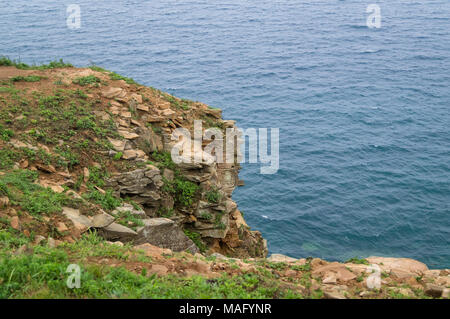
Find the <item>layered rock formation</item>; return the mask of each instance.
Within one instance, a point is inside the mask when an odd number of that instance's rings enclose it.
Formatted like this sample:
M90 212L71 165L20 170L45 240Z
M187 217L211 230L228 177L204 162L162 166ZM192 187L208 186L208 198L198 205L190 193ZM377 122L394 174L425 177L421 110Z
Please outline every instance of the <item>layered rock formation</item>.
M200 120L204 128L215 127L226 137L225 128L234 128L234 121L221 120L221 110L212 108L202 103L179 99L163 92L136 84L134 81L96 67L84 69L69 68L42 70L22 70L11 67L3 69L5 76L1 80L15 83L16 87L23 89L23 98L29 100L27 112L33 120L26 123L25 127L14 127L16 137L3 142L7 147L26 152L44 152L54 160L48 163L25 157L17 160L16 167L38 172L40 185L71 196L85 202L90 207L88 213L75 207L64 207L63 214L73 233L63 238L75 240L84 232L93 229L110 241L128 242L135 244L149 243L177 251L187 250L193 252L218 253L235 257L265 257L267 253L266 243L259 232L250 230L231 196L238 183L239 163L219 164L214 157L208 162L174 164L169 153L175 143L171 133L178 128L183 128L193 133L194 120ZM19 139L21 131L37 131L41 134L63 136L66 130L73 131L72 135L46 142L30 135ZM134 205L113 207L99 198L106 196L110 202L126 200ZM25 93L31 88L39 98ZM58 113L72 116L65 119L58 117ZM39 128L39 121L48 122ZM73 163L66 163L69 154ZM86 145L82 150L78 145ZM59 109L55 114L52 108ZM73 153L82 152L81 156Z

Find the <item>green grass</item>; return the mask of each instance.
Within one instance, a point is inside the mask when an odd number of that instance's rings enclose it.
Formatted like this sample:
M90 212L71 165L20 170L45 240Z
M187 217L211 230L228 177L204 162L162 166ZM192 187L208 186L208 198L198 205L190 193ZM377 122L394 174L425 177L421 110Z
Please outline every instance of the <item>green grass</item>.
M83 86L84 86L92 84L97 84L101 82L101 80L97 77L93 75L88 75L90 76L80 77L73 80L73 83L76 84Z
M201 252L205 252L207 248L204 242L202 241L201 236L199 233L193 231L187 230L189 229L184 229L184 232L187 237L191 239L200 250Z
M28 70L42 70L58 68L73 67L73 65L68 63L64 63L63 59L51 61L50 63L37 66L38 65L30 65L23 63L19 61L15 61L3 56L4 57L0 57L0 66L13 66L19 69Z
M6 149L0 149L0 169L8 169L12 167L13 167L14 163L19 159L18 153L14 150L8 149L4 148Z
M94 65L93 65L89 67L91 70L104 73L104 72L108 72L107 70L101 67Z
M113 160L117 161L121 159L123 155L123 152L118 152L113 156Z
M219 203L220 199L221 199L221 195L218 189L214 188L205 193L205 198L209 201L207 202L214 203Z
M238 276L230 276L225 274L215 279L209 279L198 276L187 278L171 275L161 277L154 275L147 275L147 270L136 273L130 271L121 266L113 267L87 263L86 260L91 257L102 257L111 258L118 261L126 261L130 259L130 246L122 247L108 244L95 234L84 235L82 239L72 244L66 243L56 248L51 248L47 246L35 246L32 254L15 255L11 252L30 241L27 239L5 230L0 230L0 298L133 298L234 298L251 299L260 298L264 299L279 298L303 298L300 294L292 291L282 286L270 276L258 274L245 274ZM81 269L80 288L71 289L67 287L67 280L70 274L66 272L69 264L78 264ZM152 263L151 259L136 252L138 260L145 263Z
M110 72L110 79L113 80L123 80L128 84L133 84L137 85L138 83L136 82L131 78L120 75L114 72Z
M115 215L116 218L115 222L127 227L128 227L136 231L137 227L144 226L144 224L141 218L140 218L128 211L122 211Z
M8 141L14 136L14 132L10 129L4 128L0 123L0 139L5 140L3 141Z
M38 216L45 214L50 214L60 212L63 206L70 202L69 198L64 193L54 193L50 188L46 188L34 183L38 176L37 172L28 170L17 170L0 176L0 192L1 192L8 196L12 203L19 205L33 215Z
M44 78L43 77L34 75L29 75L31 76L17 76L10 79L10 81L15 82L21 82L19 81L28 82L37 82Z
M105 194L102 193L96 189L92 187L89 187L89 191L84 194L83 195L83 199L84 198L91 201L96 203L102 206L103 209L107 211L111 211L122 204L122 200L119 198L115 197L112 191L110 190L106 191Z
M166 93L163 93L164 98L171 104L171 106L175 107L179 109L188 110L190 109L190 104L194 103L193 102L189 100L185 99L180 99L176 98L173 96Z
M199 189L198 185L190 181L186 180L180 175L176 175L173 181L169 181L163 178L164 182L163 191L164 191L174 196L176 203L184 207L190 207L193 203L196 195Z
M362 259L355 257L353 258L352 258L346 261L345 263L349 263L360 264L369 265L369 263L366 259Z
M174 170L176 167L175 163L173 161L170 153L168 152L160 152L154 151L152 154L152 158L158 163L157 165L162 168L168 168Z

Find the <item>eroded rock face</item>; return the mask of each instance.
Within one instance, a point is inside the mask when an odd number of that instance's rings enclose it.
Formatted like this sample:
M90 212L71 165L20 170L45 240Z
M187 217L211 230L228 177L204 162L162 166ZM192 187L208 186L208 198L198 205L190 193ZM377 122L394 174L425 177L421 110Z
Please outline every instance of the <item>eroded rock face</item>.
M161 198L161 191L160 189L163 185L163 181L159 169L151 165L148 165L144 168L135 170L128 172L113 175L107 182L107 186L113 188L117 194L124 197L128 196L136 202L140 204L152 207L159 207L159 202Z
M183 232L171 219L164 218L143 219L144 226L137 229L137 239L133 242L137 245L148 243L159 247L171 249L171 250L176 252L183 251L188 251L194 254L200 251L198 248Z
M181 175L184 179L198 185L199 189L194 202L190 207L181 207L175 203L175 195L167 193L163 188L165 182L174 181L175 175L173 170L150 165L127 172L112 175L107 182L107 187L114 189L117 196L128 197L145 208L145 212L148 217L157 217L167 213L175 225L167 228L177 227L181 229L186 228L190 231L199 234L207 246L209 253L217 252L233 257L265 257L267 253L267 244L259 232L250 230L237 207L236 203L231 199L231 194L239 182L238 175L240 167L238 163L232 164L217 163L214 157L209 156L207 161L200 163L181 163L176 165L177 174ZM122 150L124 158L135 160L139 157L136 148L150 155L154 151L164 150L170 152L173 145L168 128L160 136L144 128L140 127L131 134L127 131L122 131L123 140L109 140L117 152ZM145 242L143 232L151 227L155 229L164 229L166 228L147 225L140 232L138 243ZM146 241L157 246L164 244L161 236L156 242ZM221 114L217 111L211 112L215 114ZM214 193L213 198L208 194ZM162 235L166 240L171 239ZM184 246L182 250L188 249Z

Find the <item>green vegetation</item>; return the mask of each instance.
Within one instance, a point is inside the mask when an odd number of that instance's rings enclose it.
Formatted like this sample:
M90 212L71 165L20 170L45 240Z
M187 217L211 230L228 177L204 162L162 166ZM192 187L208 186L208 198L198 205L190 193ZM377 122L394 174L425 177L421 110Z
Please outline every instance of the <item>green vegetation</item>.
M107 71L107 70L101 67L94 65L93 65L89 67L91 70L104 73L109 71Z
M291 268L292 270L301 271L311 271L311 266L310 262L305 263L307 264L301 265L292 265Z
M192 104L194 102L186 99L180 99L175 97L171 95L166 93L162 93L162 94L167 101L171 104L171 106L175 107L179 109L188 110L190 109L190 104Z
M28 243L30 239L6 230L0 230L0 298L157 298L303 298L300 294L289 289L273 279L271 275L259 274L243 274L239 276L233 276L225 274L218 278L209 279L198 276L187 278L171 275L161 277L154 275L147 275L147 268L137 272L130 271L120 265L114 267L89 263L89 258L102 257L110 258L119 263L131 260L147 263L152 263L151 259L136 250L134 257L129 254L130 246L122 247L108 244L94 233L85 235L78 241L72 244L66 243L56 248L51 248L47 246L34 246L32 254L21 254L16 256L13 252L19 247ZM66 268L71 264L78 264L81 269L81 288L73 289L67 288L67 281L70 275Z
M17 170L0 176L0 191L10 199L13 204L19 205L33 215L38 216L42 214L50 214L59 212L62 210L62 206L67 204L71 201L66 195L53 192L50 188L46 188L34 183L38 176L37 172L28 170Z
M14 132L10 129L5 129L0 123L0 139L5 140L3 141L8 141L14 136Z
M158 216L166 218L171 218L173 216L174 212L174 210L169 208L161 207L160 207L157 212Z
M18 82L22 81L27 82L36 82L40 81L43 77L35 75L32 75L28 76L17 76L10 79L10 81L14 82Z
M110 72L110 79L113 80L123 80L128 84L133 84L138 85L138 83L136 82L131 78L120 75L114 72Z
M167 180L163 178L164 182L163 191L164 191L174 196L176 203L184 207L188 207L192 205L199 188L197 184L187 180L183 177L176 167L175 163L172 161L171 154L167 152L156 152L156 151L152 154L152 158L157 162L157 166L161 168L168 168L174 170L175 178L171 181Z
M215 127L223 130L225 128L223 122L219 120L215 119L213 119L207 116L202 116L203 124L205 127L206 128L210 128Z
M111 190L109 190L104 193L103 193L91 186L90 188L89 186L89 190L87 193L83 194L83 198L94 202L102 206L103 209L107 211L111 211L122 204L122 200L121 199L116 197Z
M164 168L168 168L174 170L176 166L175 167L175 163L172 160L171 154L167 152L158 152L156 151L152 153L152 158L156 161L158 162L157 166Z
M205 193L205 198L209 201L207 202L213 203L217 203L220 201L221 197L221 195L218 189L216 188L214 188Z
M144 226L144 224L141 219L137 216L128 211L122 211L115 215L116 219L115 222L127 227L131 228L134 230L136 230L138 226L139 227Z
M89 168L89 182L94 185L99 187L103 187L105 184L105 180L110 176L104 167L97 167L93 166Z
M199 187L198 185L190 181L186 180L182 177L177 175L173 181L164 180L165 183L163 187L163 191L173 195L175 199L176 203L177 203L184 207L190 207L193 203Z
M42 70L58 68L73 67L73 65L72 64L64 63L63 59L51 61L49 64L43 64L38 66L34 65L28 65L24 63L17 61L10 60L9 58L5 57L0 57L0 66L13 66L19 69L28 70Z
M7 169L12 168L14 164L19 158L18 153L10 149L4 148L5 149L0 149L0 169Z
M76 84L83 86L89 85L92 84L97 84L101 82L101 80L97 77L93 75L88 75L90 76L80 77L73 80L73 83Z
M369 263L366 259L362 259L355 257L353 258L352 258L346 261L345 263L349 263L360 264L369 265Z
M187 237L191 239L200 250L201 252L205 252L207 248L204 242L202 241L201 236L199 233L193 231L187 230L189 229L184 229L184 232Z
M113 157L114 160L117 161L121 159L123 155L123 152L117 152Z

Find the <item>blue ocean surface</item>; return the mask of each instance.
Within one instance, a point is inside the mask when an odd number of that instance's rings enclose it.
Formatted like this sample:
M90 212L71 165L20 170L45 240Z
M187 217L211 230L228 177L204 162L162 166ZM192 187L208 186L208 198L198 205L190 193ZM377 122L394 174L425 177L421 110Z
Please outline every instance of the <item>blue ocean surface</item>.
M276 175L260 175L258 164L244 164L240 175L247 185L237 189L233 195L250 226L260 231L268 241L269 251L297 257L312 256L335 260L374 255L416 258L432 267L450 267L450 2L446 0L380 0L374 1L348 0L192 0L55 1L43 0L0 1L0 54L32 64L61 58L78 66L95 64L133 78L143 84L153 86L177 96L201 101L224 110L224 118L237 120L237 125L243 128L280 128L280 169ZM67 5L75 3L81 7L81 28L73 30L66 27ZM368 28L366 8L373 2L381 7L381 28Z

